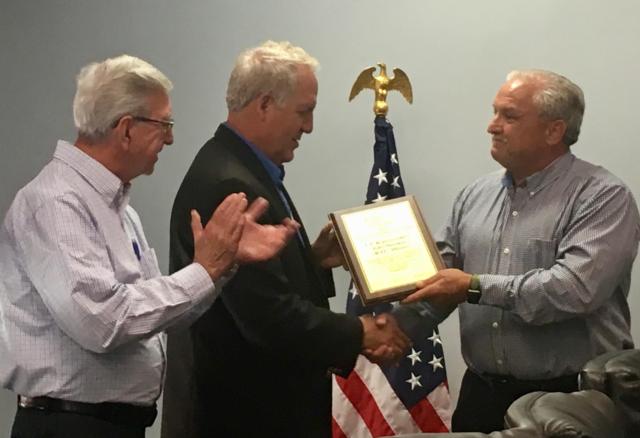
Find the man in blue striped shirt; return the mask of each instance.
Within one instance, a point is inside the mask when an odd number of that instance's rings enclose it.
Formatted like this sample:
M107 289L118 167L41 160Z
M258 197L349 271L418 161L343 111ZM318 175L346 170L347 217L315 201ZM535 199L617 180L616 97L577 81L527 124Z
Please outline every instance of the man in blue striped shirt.
M569 148L578 140L584 109L582 89L563 76L547 71L513 71L499 90L493 103L494 115L487 128L492 138L491 156L506 169L483 177L462 190L455 201L451 215L437 238L439 249L448 268L418 284L418 290L404 302L425 301L398 309L397 314L405 331L414 333L441 321L457 307L459 311L463 357L468 367L463 379L458 403L453 419L453 430L489 432L502 429L504 414L511 403L524 394L538 390L570 392L577 389L577 374L585 362L601 353L632 347L629 306L627 302L632 268L640 236L638 211L633 196L625 184L605 169L576 158Z

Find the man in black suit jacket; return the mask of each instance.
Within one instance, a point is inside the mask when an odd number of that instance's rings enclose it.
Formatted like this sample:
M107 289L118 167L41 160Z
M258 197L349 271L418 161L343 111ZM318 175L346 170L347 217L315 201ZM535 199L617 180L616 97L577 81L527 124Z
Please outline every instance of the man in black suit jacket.
M163 429L163 437L329 437L331 433L331 372L349 372L361 351L377 361L398 359L408 345L408 340L389 316L386 324L377 323L370 317L354 317L329 311L328 297L334 294L330 268L341 264L341 255L330 227L325 227L316 241L310 244L303 226L277 257L267 262L241 266L223 290L221 297L187 332L170 334L168 382L166 390ZM193 245L189 231L188 212L195 208L206 218L230 192L244 192L250 200L260 196L269 201L269 208L263 217L265 224L277 224L289 216L300 222L296 209L283 184L283 163L291 161L302 134L312 132L317 86L314 69L318 62L300 48L287 43L269 42L241 54L231 75L227 92L228 118L199 152L184 179L174 202L171 220L171 270L178 269L192 258Z

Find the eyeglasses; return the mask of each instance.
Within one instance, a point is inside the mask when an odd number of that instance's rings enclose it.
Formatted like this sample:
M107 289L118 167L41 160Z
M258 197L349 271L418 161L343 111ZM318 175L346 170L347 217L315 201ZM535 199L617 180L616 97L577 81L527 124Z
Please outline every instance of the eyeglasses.
M175 123L173 120L162 120L149 118L141 116L132 116L133 119L137 121L145 122L150 123L154 123L162 126L165 133L167 133L172 130Z

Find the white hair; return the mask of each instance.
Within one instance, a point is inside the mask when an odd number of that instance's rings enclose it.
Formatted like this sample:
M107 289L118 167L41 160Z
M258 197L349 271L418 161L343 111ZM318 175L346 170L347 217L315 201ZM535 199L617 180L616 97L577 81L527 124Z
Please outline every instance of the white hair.
M156 68L142 59L127 55L122 55L99 62L92 63L82 68L77 77L77 88L73 104L74 123L80 134L92 138L100 138L104 136L118 119L127 114L144 116L148 114L148 104L147 99L151 94L159 92L169 93L173 86L170 80Z
M226 98L228 111L238 111L242 109L250 102L261 94L267 94L272 96L278 105L283 104L286 99L294 91L297 79L297 67L302 66L308 66L313 72L318 67L318 61L309 55L305 50L286 41L281 42L267 41L260 46L247 50L240 54L231 73L228 85Z
M567 127L563 140L564 145L569 146L577 142L579 135L585 107L584 94L580 87L565 77L553 72L542 70L514 70L507 75L507 80L511 81L515 79L533 80L540 81L541 87L534 93L533 100L541 117L550 120L563 120Z

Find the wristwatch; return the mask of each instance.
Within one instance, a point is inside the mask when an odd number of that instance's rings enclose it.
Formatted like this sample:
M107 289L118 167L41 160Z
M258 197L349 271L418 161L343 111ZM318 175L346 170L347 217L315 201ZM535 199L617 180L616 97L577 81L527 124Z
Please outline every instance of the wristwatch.
M473 304L478 304L480 300L482 294L480 286L480 280L478 275L472 274L469 286L467 290L467 302Z

